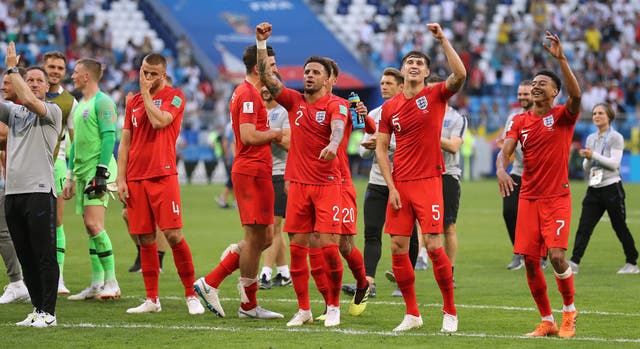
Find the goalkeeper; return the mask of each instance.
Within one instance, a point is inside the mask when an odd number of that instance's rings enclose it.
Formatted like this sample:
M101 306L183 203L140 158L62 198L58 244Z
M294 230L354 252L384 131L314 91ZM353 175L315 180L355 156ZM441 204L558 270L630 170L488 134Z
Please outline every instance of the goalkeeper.
M108 202L107 188L109 183L114 183L117 171L116 162L113 155L115 140L117 113L115 104L111 98L99 89L98 83L102 76L102 64L94 59L82 59L77 62L72 77L75 88L82 91L83 97L74 110L73 119L75 135L70 151L69 170L63 194L64 198L68 200L78 193L76 201L76 213L82 215L89 238L89 248L92 273L91 286L77 294L70 296L69 300L104 299L120 298L120 290L115 275L115 265L111 242L104 227L105 213Z

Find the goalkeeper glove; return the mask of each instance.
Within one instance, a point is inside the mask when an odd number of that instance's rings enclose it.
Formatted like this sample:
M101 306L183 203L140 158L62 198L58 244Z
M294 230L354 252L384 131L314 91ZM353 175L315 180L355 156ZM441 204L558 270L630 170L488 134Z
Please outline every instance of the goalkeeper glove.
M85 188L84 193L88 195L89 199L93 199L102 198L104 194L107 190L107 180L110 175L106 166L100 165L96 166L96 173L94 177L87 184Z

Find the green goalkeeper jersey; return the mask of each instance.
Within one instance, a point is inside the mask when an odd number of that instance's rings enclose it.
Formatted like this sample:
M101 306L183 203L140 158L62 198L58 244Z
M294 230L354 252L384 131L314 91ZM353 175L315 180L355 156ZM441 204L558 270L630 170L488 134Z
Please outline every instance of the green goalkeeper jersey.
M82 99L75 108L73 114L73 122L75 131L74 140L73 173L75 178L89 180L95 176L96 167L98 166L102 148L102 140L105 134L109 132L116 133L117 115L116 106L114 102L108 95L99 90L97 94L88 100ZM111 175L108 182L115 181L115 177L117 173L117 167L112 148L109 164L106 164Z

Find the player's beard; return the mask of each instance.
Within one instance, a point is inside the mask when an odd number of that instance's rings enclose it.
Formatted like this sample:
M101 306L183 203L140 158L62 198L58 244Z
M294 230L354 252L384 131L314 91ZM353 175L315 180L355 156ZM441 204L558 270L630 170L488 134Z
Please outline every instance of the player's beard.
M527 110L531 109L533 105L533 101L531 100L525 100L527 101L521 100L519 103L522 108L526 110Z
M309 94L311 95L319 91L320 89L321 88L317 86L313 86L309 88L304 88L304 92L305 94Z

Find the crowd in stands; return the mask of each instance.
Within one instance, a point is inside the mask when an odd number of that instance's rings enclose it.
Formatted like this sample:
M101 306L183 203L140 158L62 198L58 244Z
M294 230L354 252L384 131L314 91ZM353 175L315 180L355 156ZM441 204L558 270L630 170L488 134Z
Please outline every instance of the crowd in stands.
M21 55L20 64L26 67L40 62L43 54L50 50L61 50L68 59L67 76L64 85L67 90L74 91L70 77L77 60L84 57L93 57L104 63L104 74L100 87L117 102L121 127L124 123L125 98L128 92L138 92L139 68L144 57L153 50L152 43L149 37L144 37L143 41L128 40L123 47L114 46L114 34L108 20L104 21L97 20L98 11L110 11L112 2L103 0L0 0L0 58L3 62L7 43L14 40L18 51ZM179 140L179 151L191 160L194 155L198 159L204 156L208 161L214 154L209 136L215 130L221 132L228 121L227 105L233 86L224 80L211 78L202 71L193 59L192 49L186 37L181 37L176 44L176 53L168 49L162 50L168 61L167 73L173 84L183 90L187 99L183 123L183 132Z
M0 0L0 55L3 60L6 44L10 41L16 42L18 50L21 54L20 63L25 66L39 63L43 54L49 50L56 49L65 53L69 61L68 68L69 73L65 85L69 90L73 91L70 75L77 59L84 57L93 57L104 63L105 69L101 87L117 102L120 114L124 114L125 95L130 91L136 92L139 68L143 57L152 51L151 39L147 36L140 43L130 39L124 47L114 47L113 42L113 34L108 21L97 21L96 12L110 10L110 2L102 0ZM163 51L168 60L168 73L174 84L183 90L187 99L184 124L187 129L205 129L212 125L223 127L226 120L225 108L230 87L223 81L217 81L204 74L193 59L189 43L183 36L176 45L177 53L167 49Z
M345 15L364 6L374 6L376 10L360 12L370 15L359 28L357 50L375 72L389 66L398 67L403 54L414 49L427 51L432 59L432 72L441 75L445 74L446 61L440 45L431 45L431 36L423 24L427 22L440 22L466 65L468 77L464 91L452 103L468 115L471 128L482 127L490 131L501 129L515 99L518 82L531 76L533 72L547 67L548 58L542 47L544 32L549 30L559 35L562 40L570 62L583 89L583 111L581 116L585 123L589 120L594 103L607 101L616 107L620 117L616 126L621 127L637 124L640 99L640 45L640 2L627 0L571 0L550 2L542 0L502 1L482 0L478 1L460 0L317 0L319 4L336 3L336 14ZM498 31L490 30L493 21L497 21Z
M436 21L441 24L467 68L468 76L463 92L454 97L451 103L469 119L470 130L482 134L498 134L509 114L518 107L515 100L518 81L531 77L531 73L547 66L548 58L541 46L544 31L549 30L561 36L568 57L583 90L582 130L578 125L577 133L587 134L592 105L605 100L616 107L618 116L615 126L628 138L631 127L637 127L640 116L640 19L640 2L628 0L569 0L553 2L534 0L307 0L321 10L330 2L335 4L335 14L344 16L360 6L366 6L370 9L356 32L358 55L374 74L389 66L398 67L403 54L411 50L424 50L431 58L432 72L442 76L447 75L446 60L440 45L432 45L432 38L423 24ZM38 63L43 53L52 49L62 50L69 59L69 78L76 60L82 57L93 57L103 62L106 68L101 87L113 97L123 116L126 93L137 90L138 70L143 57L154 49L148 36L141 41L129 40L121 47L114 45L114 34L109 22L97 20L99 11L110 11L113 2L105 0L0 0L0 60L9 41L15 41L24 66ZM179 37L175 51L164 49L169 65L167 71L174 84L183 90L187 99L183 124L182 146L186 147L189 140L194 141L200 146L208 145L211 133L222 134L228 119L228 102L233 86L231 81L204 73L193 60L193 51L186 37ZM72 92L72 83L68 77L66 87Z

